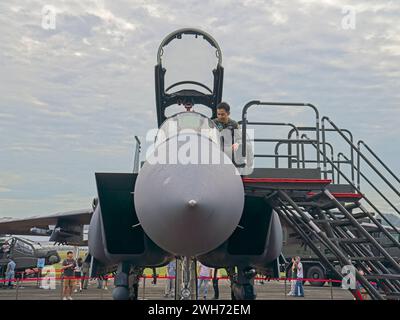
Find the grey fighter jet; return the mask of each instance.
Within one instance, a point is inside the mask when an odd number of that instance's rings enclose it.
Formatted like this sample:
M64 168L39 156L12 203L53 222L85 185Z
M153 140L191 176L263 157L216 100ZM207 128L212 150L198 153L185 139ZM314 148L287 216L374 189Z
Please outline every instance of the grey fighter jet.
M207 266L227 269L231 280L233 299L255 299L253 280L257 270L268 270L277 277L279 270L278 261L282 245L282 231L279 218L272 208L262 198L245 194L242 176L252 159L240 159L240 152L223 149L226 145L211 119L216 117L216 106L222 101L223 78L222 55L220 47L213 37L203 31L195 29L180 29L168 35L159 46L155 71L155 85L157 118L159 129L156 137L154 151L140 167L136 156L136 168L142 167L133 173L95 173L98 195L93 202L92 209L65 214L53 215L49 220L45 217L32 220L8 221L5 228L0 222L0 232L16 230L20 224L30 225L23 230L49 233L52 240L67 243L78 242L83 234L83 224L89 223L88 247L94 262L94 270L99 270L108 266L117 266L113 299L137 299L137 281L144 268L162 267L177 258L178 263L176 299L196 297L195 260ZM190 38L196 41L202 41L214 51L215 66L209 73L212 78L212 88L198 81L187 80L187 74L181 74L182 80L166 86L165 76L171 71L163 65L164 56L172 44ZM183 110L167 115L171 106L181 106ZM196 111L198 106L205 107L211 114L207 115ZM51 231L47 226L51 224L56 226Z

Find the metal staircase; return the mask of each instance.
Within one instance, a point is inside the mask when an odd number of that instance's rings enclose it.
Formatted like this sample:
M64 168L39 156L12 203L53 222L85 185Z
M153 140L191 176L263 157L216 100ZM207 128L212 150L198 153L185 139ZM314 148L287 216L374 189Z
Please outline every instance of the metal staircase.
M242 141L246 145L246 133L248 126L287 126L291 128L287 138L281 139L270 139L256 138L254 142L269 143L276 143L274 154L255 154L254 158L275 158L275 168L256 168L251 175L243 178L246 194L263 197L274 209L279 214L280 218L299 234L304 242L310 247L319 258L322 264L340 279L346 276L340 272L343 266L354 266L356 280L368 293L372 299L400 299L400 274L399 255L392 252L400 252L399 234L400 230L392 224L373 201L361 192L361 182L365 182L393 209L396 214L400 213L394 202L386 194L386 187L400 197L399 189L388 179L386 175L373 164L371 159L360 150L362 145L396 182L400 181L390 168L379 158L373 150L362 141L354 143L352 134L349 130L341 129L327 117L323 117L321 127L318 110L314 105L298 103L277 103L250 101L243 109L241 125L243 137ZM315 127L299 127L291 123L251 122L247 120L247 112L252 106L275 107L280 106L309 107L314 110L316 123ZM349 156L341 152L334 158L335 145L327 141L327 132L334 132L345 141L341 144L349 147ZM384 187L378 187L361 167L361 160L381 179ZM315 151L310 159L305 150L304 145L311 145ZM280 145L288 145L288 154L279 153ZM349 289L356 299L360 298L355 287ZM288 159L286 167L280 167L280 158ZM350 178L345 174L344 165L350 165ZM303 131L315 133L315 138L309 138L305 133L300 136ZM335 261L327 258L326 250L335 257ZM316 165L316 168L308 168L309 164ZM241 149L245 157L246 146ZM290 138L296 132L296 139ZM386 222L386 226L382 225L382 220ZM327 122L331 128L326 128ZM341 179L347 182L341 184ZM367 209L364 203L371 209Z

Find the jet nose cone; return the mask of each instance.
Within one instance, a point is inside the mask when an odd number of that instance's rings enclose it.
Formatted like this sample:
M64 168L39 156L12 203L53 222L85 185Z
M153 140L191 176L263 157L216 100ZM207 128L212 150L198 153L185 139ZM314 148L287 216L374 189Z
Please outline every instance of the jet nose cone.
M195 200L189 200L188 203L189 207L195 207L197 205L197 201Z
M141 170L136 182L134 196L136 213L145 232L156 244L165 250L177 255L193 256L209 252L219 246L232 234L240 220L242 214L244 202L244 193L242 181L232 164L212 165L150 164L146 163Z

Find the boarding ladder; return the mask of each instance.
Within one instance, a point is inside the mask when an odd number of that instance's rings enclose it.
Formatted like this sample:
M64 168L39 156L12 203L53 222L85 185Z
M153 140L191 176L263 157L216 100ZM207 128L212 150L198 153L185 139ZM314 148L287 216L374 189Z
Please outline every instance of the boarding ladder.
M400 184L400 180L364 140L354 144L352 131L340 128L327 117L320 118L318 109L314 105L302 103L283 103L251 101L243 107L241 124L243 137L242 143L246 145L246 134L249 126L285 126L290 128L288 136L281 139L254 138L255 143L275 143L275 154L254 154L254 158L275 158L275 167L255 168L252 175L242 177L247 195L263 197L274 209L283 221L287 223L317 255L323 265L340 279L347 276L334 266L353 267L357 281L367 292L372 299L400 299L400 268L398 254L393 254L391 250L400 252L399 231L382 212L374 202L361 189L361 182L370 186L393 210L393 214L400 214L395 202L386 195L386 188L390 189L396 196L400 197L400 187L391 182L388 177ZM302 127L292 123L262 122L253 122L248 120L248 110L254 106L266 108L284 106L296 108L310 108L315 114L315 127ZM349 148L348 156L340 151L335 159L335 146L327 140L328 132L337 134ZM366 171L362 169L362 165L373 171L381 180L380 184L375 183ZM305 145L311 145L313 150L312 158L305 152ZM326 257L326 249L335 257L337 265ZM349 290L357 300L360 296L356 289L350 286ZM280 145L287 145L287 154L281 154ZM287 165L282 166L280 159L287 159ZM350 174L344 170L344 165L350 166ZM246 146L243 147L241 156L245 156ZM379 162L381 169L372 163ZM311 139L308 135L309 131L314 135ZM309 168L310 163L317 168Z

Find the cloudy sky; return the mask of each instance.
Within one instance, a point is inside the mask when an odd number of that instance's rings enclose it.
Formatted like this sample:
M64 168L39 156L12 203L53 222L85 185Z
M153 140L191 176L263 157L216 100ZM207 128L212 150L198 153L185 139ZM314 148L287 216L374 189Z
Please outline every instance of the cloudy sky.
M154 88L154 69L158 45L167 34L181 27L197 27L213 35L222 48L225 71L224 99L231 103L234 117L238 117L243 104L252 99L291 102L309 102L318 106L322 114L328 116L342 127L352 129L356 139L364 139L379 153L396 172L400 172L398 138L400 134L400 1L364 0L218 1L99 1L74 0L62 1L41 0L23 1L10 0L0 2L0 216L17 217L58 212L90 207L91 201L96 194L94 172L131 172L133 163L134 135L145 137L147 130L156 127ZM309 111L282 109L254 113L256 119L290 121L306 125L306 119L313 119ZM57 13L55 30L42 27L42 10L45 5L54 7ZM356 21L347 20L354 12Z

